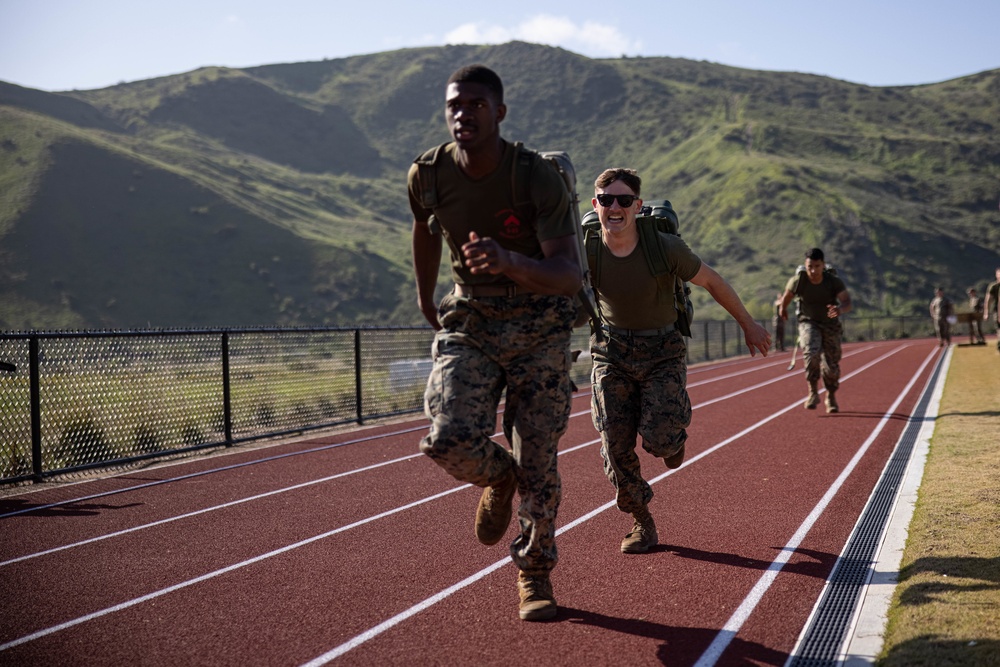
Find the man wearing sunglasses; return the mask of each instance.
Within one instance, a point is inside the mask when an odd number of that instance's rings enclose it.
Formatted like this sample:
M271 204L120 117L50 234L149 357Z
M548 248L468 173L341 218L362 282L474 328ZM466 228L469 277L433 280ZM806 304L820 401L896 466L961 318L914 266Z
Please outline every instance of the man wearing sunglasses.
M411 168L407 179L413 220L412 245L419 308L436 332L432 350L433 366L425 394L425 411L432 424L419 449L456 479L484 488L477 511L474 533L483 545L499 543L509 527L513 492L520 491L519 532L509 551L519 569L520 619L533 621L552 618L557 612L549 575L556 563L555 524L561 489L557 466L557 445L567 426L571 406L570 337L577 310L575 298L582 282L575 222L562 176L535 154L530 154L530 208L515 207L512 172L523 152L500 137L499 126L506 114L501 79L485 66L471 65L454 72L446 87L445 116L453 141L423 154ZM434 298L444 238L449 243L454 289L435 306ZM493 440L498 403L506 388L503 429L511 450Z
M592 370L592 414L595 427L601 434L605 474L615 488L618 509L632 515L634 525L619 546L624 554L645 553L659 542L654 520L648 506L654 492L642 476L636 449L637 436L642 436L642 447L673 470L682 464L692 411L686 388L686 343L675 325L677 314L673 301L658 294L658 284L645 261L636 220L642 207L641 180L634 169L615 168L606 170L595 180L595 198L591 201L600 219L601 231L599 284L595 284L603 332L591 338ZM771 344L769 332L750 316L737 294L719 274L696 255L679 236L659 232L656 236L676 277L702 287L739 322L752 357L758 351L766 357ZM595 274L597 261L592 260L591 272Z

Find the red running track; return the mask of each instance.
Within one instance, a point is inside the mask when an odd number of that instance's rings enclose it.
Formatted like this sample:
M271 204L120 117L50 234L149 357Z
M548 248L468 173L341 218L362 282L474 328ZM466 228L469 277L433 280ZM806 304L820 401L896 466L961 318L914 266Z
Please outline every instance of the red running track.
M204 458L127 474L11 496L0 500L0 665L441 665L558 664L781 665L786 661L941 354L933 339L845 345L839 415L801 409L806 387L800 365L788 372L789 353L722 362L689 369L689 389L695 409L685 465L672 472L640 449L645 474L656 495L651 505L662 544L647 555L623 555L618 547L632 520L615 508L589 413L589 393L580 393L559 453L564 495L559 515L559 563L552 576L560 611L551 623L525 623L517 618L516 572L508 557L509 538L490 548L477 543L471 526L481 490L458 483L416 451L426 423L423 419Z

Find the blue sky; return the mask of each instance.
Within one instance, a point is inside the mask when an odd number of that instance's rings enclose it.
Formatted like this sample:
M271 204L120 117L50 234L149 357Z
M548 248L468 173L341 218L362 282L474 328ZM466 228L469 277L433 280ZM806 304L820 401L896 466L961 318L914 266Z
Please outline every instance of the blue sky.
M184 72L211 65L237 67L318 60L412 47L456 43L502 43L513 39L555 45L596 59L626 55L665 56L704 60L751 69L807 72L875 86L933 83L1000 67L1000 0L885 0L796 1L662 0L548 2L519 0L485 3L460 3L390 0L169 0L0 0L0 80L49 91L100 88L119 83Z

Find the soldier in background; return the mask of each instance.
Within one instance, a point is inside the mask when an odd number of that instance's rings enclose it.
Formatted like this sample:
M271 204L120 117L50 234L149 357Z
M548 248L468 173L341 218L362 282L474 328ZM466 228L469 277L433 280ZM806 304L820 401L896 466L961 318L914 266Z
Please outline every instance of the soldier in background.
M997 336L997 349L1000 354L1000 266L995 269L996 281L990 284L987 289L983 315L983 320L988 320L992 310L995 314L993 320L996 326Z
M802 352L809 393L804 404L805 409L815 409L819 402L817 383L821 378L827 391L825 403L827 413L838 413L840 408L835 396L839 386L843 328L839 317L852 309L851 299L843 280L832 272L826 270L825 256L821 248L811 248L805 255L804 270L798 271L787 283L780 307L780 316L786 320L788 307L793 298L798 300L798 339Z
M936 290L934 299L929 303L929 312L934 324L935 332L940 346L950 345L951 341L949 317L953 316L953 307L951 302L944 294L943 288L939 287Z
M969 301L969 305L972 315L969 325L970 329L970 338L972 343L978 345L985 345L985 340L983 334L981 325L983 317L983 302L982 298L978 296L975 288L968 289Z
M784 325L785 321L781 316L780 311L783 293L779 292L776 299L773 304L774 310L772 321L774 332L774 343L776 351L783 352L785 349Z

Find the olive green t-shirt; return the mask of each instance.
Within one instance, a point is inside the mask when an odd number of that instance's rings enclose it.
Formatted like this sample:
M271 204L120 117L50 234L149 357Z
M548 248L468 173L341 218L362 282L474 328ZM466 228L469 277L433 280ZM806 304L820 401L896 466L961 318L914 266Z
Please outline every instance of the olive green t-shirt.
M798 321L810 320L820 323L827 323L837 320L827 315L827 305L837 303L837 295L846 290L846 286L842 279L829 273L824 273L822 281L818 284L813 284L804 272L801 276L795 275L787 282L786 289L796 295L798 299ZM796 285L798 281L798 292L796 292Z
M565 182L552 166L536 155L531 170L531 180L528 194L535 214L533 219L526 219L530 214L513 210L514 201L512 169L516 151L513 144L505 142L501 163L490 175L478 180L471 179L460 170L455 159L456 145L452 141L443 148L437 162L435 175L438 206L432 211L423 207L418 194L420 188L417 164L412 165L408 175L409 202L416 221L425 222L433 214L451 248L452 276L456 283L467 285L513 284L505 275L474 275L465 267L460 252L461 246L468 241L470 231L474 231L481 237L491 237L506 249L536 259L544 258L541 245L543 241L576 233Z
M639 245L626 257L617 257L601 242L601 271L600 282L597 286L599 308L602 321L614 327L638 330L663 328L676 322L677 314L671 298L665 304L658 300L656 279L652 276L642 249ZM698 273L702 263L681 238L670 234L658 233L663 244L668 265L681 280L688 281Z

